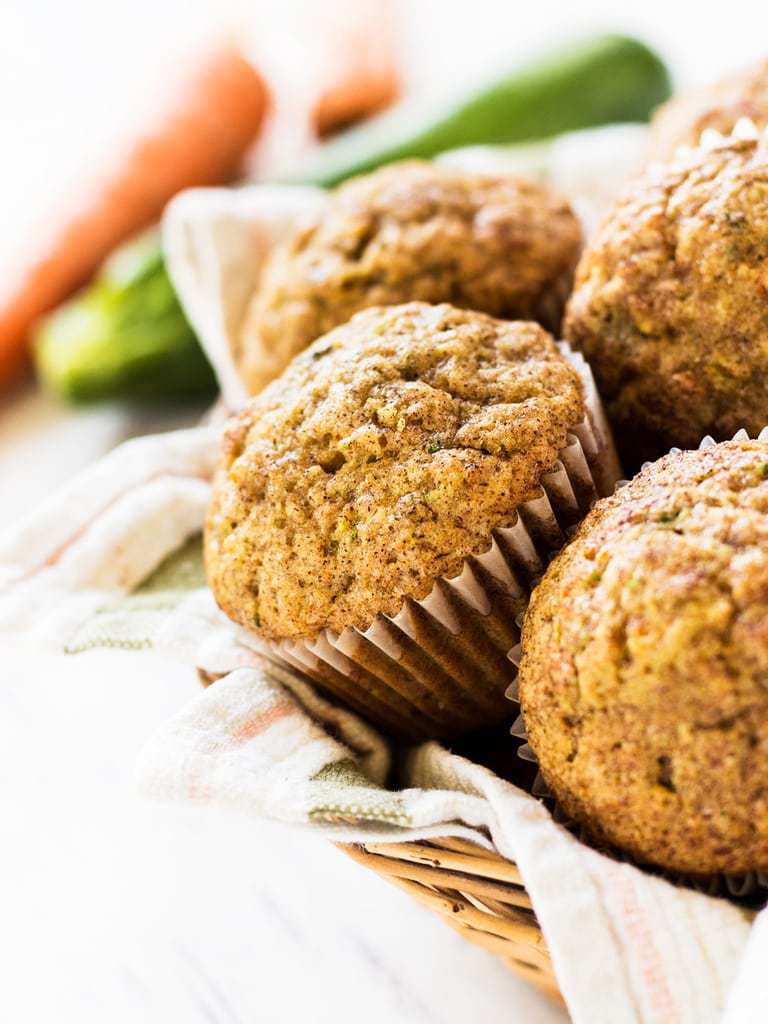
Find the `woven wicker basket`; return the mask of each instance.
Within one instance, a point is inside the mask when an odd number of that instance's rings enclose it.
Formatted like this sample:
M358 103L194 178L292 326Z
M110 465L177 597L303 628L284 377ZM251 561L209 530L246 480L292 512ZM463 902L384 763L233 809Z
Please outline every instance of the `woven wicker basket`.
M425 842L385 843L339 846L342 850L357 862L373 870L439 915L467 940L500 957L511 970L533 984L558 1003L563 1004L547 947L516 865L500 856L464 839L442 838Z

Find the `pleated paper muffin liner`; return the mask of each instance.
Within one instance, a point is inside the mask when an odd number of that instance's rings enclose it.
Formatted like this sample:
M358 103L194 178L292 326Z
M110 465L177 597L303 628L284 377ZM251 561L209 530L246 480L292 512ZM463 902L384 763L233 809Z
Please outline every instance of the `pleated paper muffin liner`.
M571 529L580 521L597 498L612 491L619 474L617 456L592 376L584 359L561 342L560 349L577 369L583 382L587 412L581 422L573 427L552 471L542 476L540 495L518 506L512 526L494 530L486 553L467 558L457 577L436 579L430 594L421 600L406 598L396 616L378 615L367 629L348 628L339 634L327 629L310 639L268 643L269 655L295 667L374 723L402 739L447 738L501 722L510 715L504 693L513 672L507 653L519 640L519 616L553 552L563 546Z
M619 861L630 863L643 870L663 878L674 884L688 887L707 895L726 898L752 908L762 906L768 898L768 869L737 873L716 873L704 875L676 872L638 861L621 849L597 842L585 827L574 821L557 802L541 771L537 770L529 791L548 807L554 819L568 829L582 842ZM536 755L528 742L522 713L519 712L510 730L511 735L519 741L516 756L539 767ZM520 709L517 670L521 656L520 639L507 653L513 668L513 677L506 691L506 698ZM699 444L699 451L712 447L718 442L707 435ZM732 436L734 441L751 440L748 430L741 429ZM768 444L768 425L754 439ZM618 480L614 486L616 491L630 481ZM672 448L668 454L679 454L682 449ZM521 615L518 624L522 622Z

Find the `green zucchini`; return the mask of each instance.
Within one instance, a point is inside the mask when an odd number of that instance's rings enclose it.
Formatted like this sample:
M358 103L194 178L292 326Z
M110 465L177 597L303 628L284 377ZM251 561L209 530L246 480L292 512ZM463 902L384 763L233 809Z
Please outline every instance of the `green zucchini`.
M500 144L540 140L564 132L620 121L644 121L671 94L668 71L659 57L643 43L628 37L609 35L582 41L537 58L521 69L496 80L471 95L458 98L439 107L398 107L349 131L319 149L316 156L297 174L295 180L331 187L349 177L398 159L417 157L427 158L448 149L477 144Z
M165 268L158 234L153 232L117 249L92 284L41 322L35 334L34 349L37 371L47 388L69 402L82 403L111 399L152 402L163 400L197 400L212 397L216 392L215 376L181 308Z

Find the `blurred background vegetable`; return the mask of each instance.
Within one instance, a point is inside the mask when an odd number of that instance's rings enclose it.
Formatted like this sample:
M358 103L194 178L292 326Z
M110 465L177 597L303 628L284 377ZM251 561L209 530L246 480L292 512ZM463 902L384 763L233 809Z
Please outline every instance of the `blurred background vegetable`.
M212 397L216 391L216 379L178 302L164 266L158 233L152 232L120 248L104 265L94 283L80 296L64 304L42 323L35 336L36 361L43 384L72 403L110 399L155 400L196 400Z
M622 121L647 121L654 109L670 95L670 79L664 63L653 51L637 40L621 36L602 36L567 45L495 80L476 93L453 98L448 104L428 109L396 109L349 132L319 151L316 160L302 167L299 177L314 184L333 185L352 175L373 169L383 163L408 157L430 157L445 150L468 145L524 142L547 138L568 131Z
M278 127L275 142L290 150L293 139L304 145L385 106L399 94L399 72L388 4L383 0L326 0L314 30L307 24L291 38L299 59L307 50L317 54L314 68L293 67L293 75L279 73L267 54L280 55L279 34L267 35L268 46L253 47L256 63L231 45L218 46L197 58L172 84L146 113L146 123L137 139L126 143L107 171L86 173L78 184L76 209L55 212L37 238L30 257L17 263L12 280L0 280L0 391L17 380L27 360L29 338L36 321L86 283L116 246L158 220L167 201L184 188L227 183L245 173L247 157L265 127ZM59 395L73 401L89 401L109 395L126 398L164 397L161 380L139 388L133 375L136 339L133 333L122 338L122 319L110 314L108 335L115 347L113 364L99 363L107 377L100 387L97 368L76 367L73 372L79 387L64 386L70 375L45 369L44 381ZM165 372L178 367L167 380L167 398L191 395L202 355L196 353L187 375L181 355L162 318L157 330L169 346L167 353L159 340L154 350ZM149 317L164 272L159 259L151 276L135 282L125 300L131 303L125 322L134 325L141 305ZM78 357L94 350L95 309L104 305L103 281L97 283L93 300L88 290L82 296L90 334ZM64 328L60 319L45 335L75 330L77 305L69 306ZM150 377L155 370L147 347L142 364ZM122 345L126 364L124 375L117 374ZM143 288L149 293L142 305L135 294ZM109 300L114 311L121 300L116 293ZM144 326L148 335L153 325L149 318ZM75 347L68 347L69 357L76 358ZM191 339L185 349L195 352Z
M254 68L235 50L228 47L208 55L171 93L166 108L101 178L79 183L77 209L53 220L26 262L15 268L14 281L3 281L5 298L0 305L0 389L17 378L26 357L28 335L33 322L85 283L116 245L158 219L167 201L182 188L231 180L238 172L246 152L263 123L268 101L266 86Z

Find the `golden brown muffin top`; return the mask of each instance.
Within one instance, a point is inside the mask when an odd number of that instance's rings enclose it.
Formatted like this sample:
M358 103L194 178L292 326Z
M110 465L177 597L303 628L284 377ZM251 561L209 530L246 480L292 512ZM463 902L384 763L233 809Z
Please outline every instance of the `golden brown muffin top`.
M526 729L544 775L565 811L598 838L629 852L641 861L689 873L736 872L768 867L768 443L726 442L707 450L672 454L647 468L616 495L598 502L566 549L553 562L535 593L523 627L520 691Z
M680 145L697 146L702 132L707 129L714 129L728 136L741 118L749 118L760 130L768 125L768 60L702 88L677 95L659 108L651 122L653 154L663 159L672 156Z
M535 182L459 171L424 162L410 161L391 165L345 183L331 195L327 208L315 223L276 248L263 271L241 338L240 364L251 393L256 393L279 373L297 352L363 308L415 300L450 303L511 319L537 319L556 331L581 244L581 228L567 201Z
M206 531L208 580L221 607L231 618L271 639L309 637L324 629L367 628L378 613L396 614L407 596L425 598L437 577L457 574L465 558L489 548L493 529L514 523L516 506L537 493L541 475L552 468L572 426L582 421L585 411L580 378L546 332L534 323L500 321L446 305L411 304L366 310L317 341L241 413L227 434Z
M693 448L707 432L722 441L743 426L757 434L768 418L768 304L768 154L762 143L741 140L710 151L699 148L667 166L651 168L619 198L581 258L566 316L565 337L589 359L615 430L617 444L628 458L657 456L674 445Z

